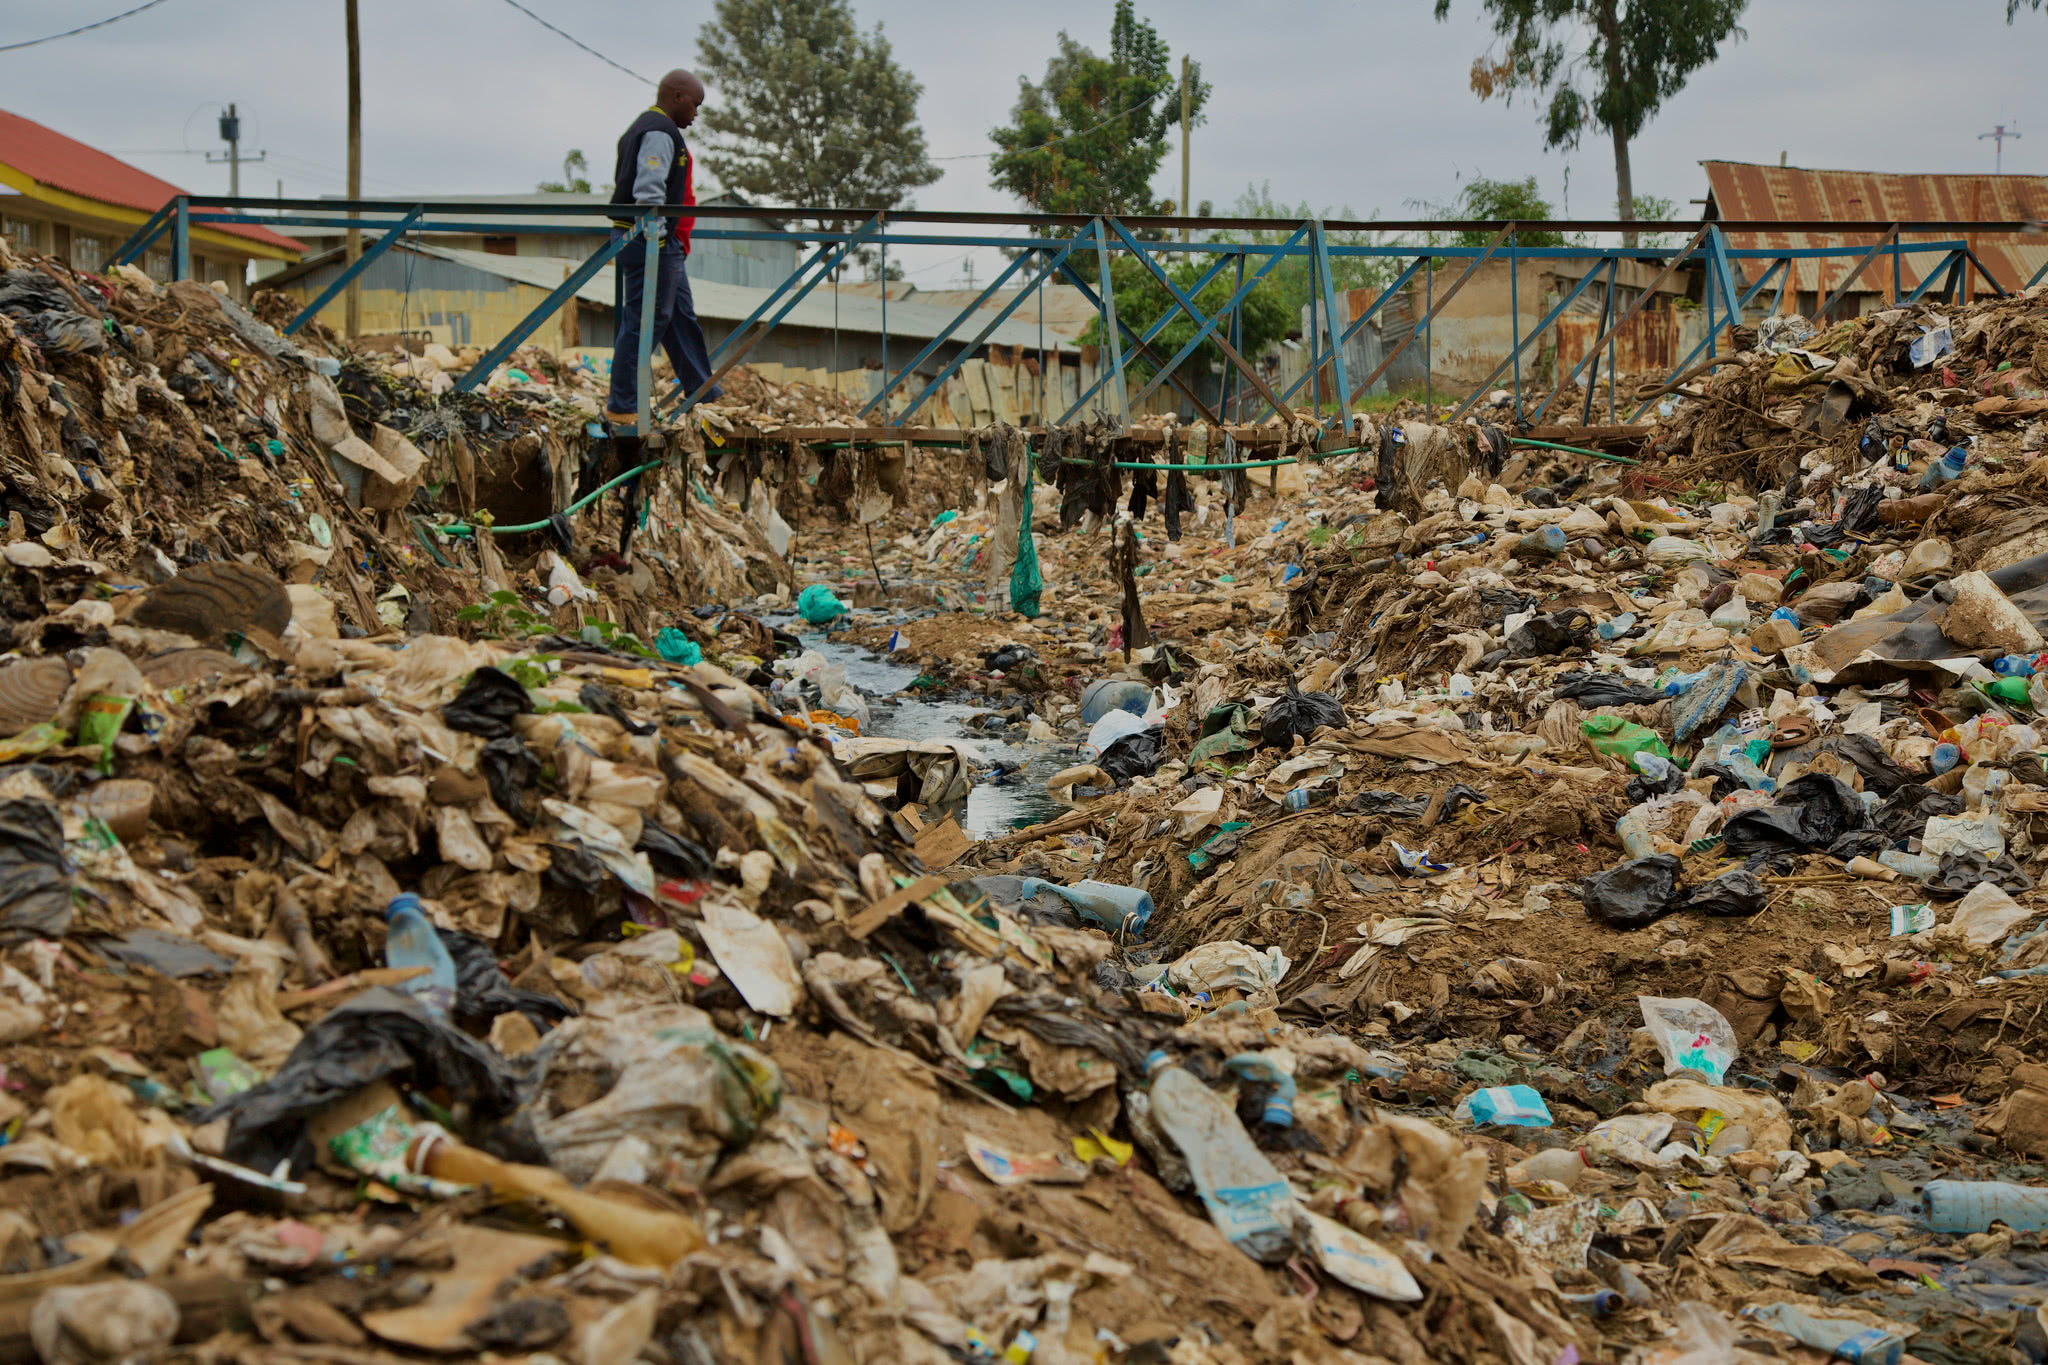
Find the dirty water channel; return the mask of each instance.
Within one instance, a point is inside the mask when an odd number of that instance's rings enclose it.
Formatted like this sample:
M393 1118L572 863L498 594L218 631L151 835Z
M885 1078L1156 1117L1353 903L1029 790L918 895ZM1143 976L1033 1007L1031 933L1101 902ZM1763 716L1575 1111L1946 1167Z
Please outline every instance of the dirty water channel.
M869 699L874 737L919 741L962 741L970 746L980 766L963 810L952 812L966 834L975 839L995 837L1054 816L1067 808L1049 794L1044 783L1052 775L1079 760L1076 737L1039 744L1025 740L1023 725L983 728L993 709L968 700L926 698L908 690L920 673L919 666L837 639L791 615L765 618L777 628L798 634L804 645L844 670L847 680Z

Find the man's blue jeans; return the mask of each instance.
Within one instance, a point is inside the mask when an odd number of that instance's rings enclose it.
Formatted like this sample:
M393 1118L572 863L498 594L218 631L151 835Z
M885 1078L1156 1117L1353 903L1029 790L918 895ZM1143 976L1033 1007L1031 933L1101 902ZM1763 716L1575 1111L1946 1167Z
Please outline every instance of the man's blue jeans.
M695 313L682 250L666 242L658 257L655 300L654 343L665 350L686 393L695 391L711 374L707 343ZM645 242L635 240L615 260L615 315L617 323L608 409L614 412L637 412L637 370L645 264ZM715 388L706 394L707 399L719 398L721 391Z

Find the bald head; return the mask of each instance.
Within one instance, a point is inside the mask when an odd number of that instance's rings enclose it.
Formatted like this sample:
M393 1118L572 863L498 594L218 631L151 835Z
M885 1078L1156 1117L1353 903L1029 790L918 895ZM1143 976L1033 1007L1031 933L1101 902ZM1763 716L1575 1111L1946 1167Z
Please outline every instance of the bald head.
M705 96L705 90L701 81L689 71L678 69L669 72L659 81L655 104L680 126L687 127L693 122Z

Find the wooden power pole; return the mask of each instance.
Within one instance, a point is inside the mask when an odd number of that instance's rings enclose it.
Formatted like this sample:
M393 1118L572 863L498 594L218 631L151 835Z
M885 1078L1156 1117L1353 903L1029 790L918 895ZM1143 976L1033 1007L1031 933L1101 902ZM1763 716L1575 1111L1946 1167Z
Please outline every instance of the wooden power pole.
M358 0L345 0L347 65L347 196L352 201L361 199L361 72L358 15ZM357 280L350 280L345 293L345 336L354 341L360 334L360 301ZM344 267L353 264L361 255L361 233L352 211L346 236Z
M1191 129L1191 68L1189 56L1184 53L1181 77L1181 109L1182 131L1181 166L1181 196L1180 213L1184 218L1190 215L1190 152L1189 141ZM1189 230L1184 225L1181 231L1181 241L1189 241Z

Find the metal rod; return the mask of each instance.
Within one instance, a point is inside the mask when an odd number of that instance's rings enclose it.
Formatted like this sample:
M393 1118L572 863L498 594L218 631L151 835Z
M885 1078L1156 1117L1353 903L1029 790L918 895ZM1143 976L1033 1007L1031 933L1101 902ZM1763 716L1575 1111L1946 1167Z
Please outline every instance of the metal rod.
M1140 262L1163 285L1180 308L1198 325L1207 320L1138 241L1121 224L1111 218L1110 223ZM1227 340L1218 337L1216 343L1227 359L1240 370L1265 400L1290 423L1295 420L1293 412Z
M375 241L354 261L345 266L341 273L282 329L285 336L293 335L309 322L353 281L395 244L399 241L411 223L416 221L421 210L416 209L407 218L401 219Z
M1600 264L1609 272L1603 298L1600 327L1604 331L1613 309L1619 258L1607 257ZM1598 366L1586 387L1582 415L1582 425L1591 425L1593 399L1597 388ZM1612 378L1610 374L1610 412ZM1563 363L1560 354L1559 365Z
M190 244L191 222L189 201L182 194L174 200L172 231L172 277L174 281L181 281L191 278L191 257Z
M1162 369L1143 385L1132 402L1140 404L1186 360L1218 326L1225 313L1231 316L1233 330L1241 333L1241 305L1251 290L1285 258L1276 255L1269 258L1248 285L1243 278L1244 257L1241 252L1238 256L1238 279L1232 296L1215 314L1200 323L1192 337L1174 355ZM1155 322L1155 330L1161 329L1177 310L1170 310ZM1304 229L1298 229L1288 238L1291 243L1303 234ZM1206 276L1193 292L1197 297L1207 282ZM1233 369L1229 373L1233 381L1239 373ZM1237 345L1237 337L1232 337L1231 344Z
M1787 232L1830 233L1883 231L1895 225L1905 232L1956 230L1984 233L2027 231L2027 220L1789 220L1716 220L1725 233ZM665 217L796 219L820 222L865 222L881 209L700 204L651 206ZM898 222L1087 229L1095 215L891 210L888 218ZM345 200L291 197L208 197L206 205L224 210L404 212L414 201L366 199ZM1270 231L1277 225L1274 219L1230 216L1124 215L1120 221L1137 230L1177 231L1183 225L1199 230ZM1511 225L1507 220L1331 220L1324 225L1332 232L1423 232L1495 230ZM576 213L609 214L610 205L573 206L452 200L436 202L435 210L489 215L557 217ZM1587 219L1546 221L1545 229L1566 233L1689 232L1700 226L1698 220L1636 221Z
M652 356L656 338L659 289L660 254L663 248L664 220L657 212L641 214L638 224L645 240L640 322L635 360L637 380L634 433L643 437L652 433L656 399L653 389ZM615 353L612 364L616 367L620 359Z
M1518 256L1513 249L1517 242L1517 234L1511 231L1508 241L1510 272L1511 361L1513 370L1513 387L1516 422L1520 426L1522 411L1521 380L1521 360L1522 341L1519 327ZM1536 334L1540 337L1542 329L1538 327Z
M1002 308L983 328L925 387L905 408L903 415L906 420L920 408L982 345L1034 289L1038 291L1042 308L1042 292L1044 283L1057 267L1064 262L1076 243L1071 239L1056 252L1052 253L1033 281L1019 290L1017 296ZM1043 385L1044 358L1041 346L1041 389ZM1044 400L1041 392L1040 408L1043 421Z
M608 240L587 260L557 287L533 310L455 383L455 390L465 392L474 389L541 324L627 247L632 237L627 235Z
M1816 311L1816 320L1825 318L1828 309L1848 293L1853 285L1885 249L1888 244L1896 242L1899 230L1894 226L1886 237L1873 244L1865 254L1861 256L1841 282L1827 297Z
M1489 242L1480 255L1471 261L1442 300L1434 300L1424 321L1426 325L1438 312L1451 301L1482 265L1502 244L1513 229L1513 223L1504 224ZM1392 351L1382 359L1381 363L1346 400L1347 405L1368 389L1386 371L1413 340L1413 330Z
M1709 230L1709 225L1702 225L1681 250L1668 261L1653 281L1639 296L1628 309L1591 348L1588 355L1595 355L1601 346L1647 305L1656 292L1677 268L1700 244ZM1561 376L1538 409L1538 417L1556 397L1566 383L1575 380L1584 360L1572 370L1570 377Z
M1104 328L1105 341L1112 359L1112 380L1119 422L1128 427L1130 416L1129 394L1124 375L1125 363L1114 299L1114 288L1104 219L1098 216L1094 222L1094 234L1099 270L1100 295L1097 301Z
M1169 361L1165 367L1154 374L1130 400L1134 408L1141 407L1145 400L1198 345L1211 321ZM1147 346L1162 332L1179 310L1170 307L1156 317L1139 336L1139 343ZM1079 411L1109 380L1106 371L1096 379L1068 410L1068 418ZM1229 263L1229 257L1219 257L1198 281L1194 293L1199 294Z
M1569 307L1609 265L1609 258L1601 257L1581 278L1573 289L1524 337L1518 337L1512 355L1503 359L1469 396L1446 418L1446 422L1455 422L1480 399L1512 364L1515 369L1519 388L1519 357L1521 349L1533 341L1538 341L1547 329L1560 318Z
M110 264L117 266L128 263L140 257L151 243L167 229L174 206L174 200L151 215L113 254Z
M1348 369L1343 348L1348 332L1340 336L1339 315L1337 311L1336 294L1327 234L1320 219L1314 221L1314 240L1318 270L1321 278L1325 312L1332 341L1332 368L1338 399L1336 416L1342 430L1350 431Z

